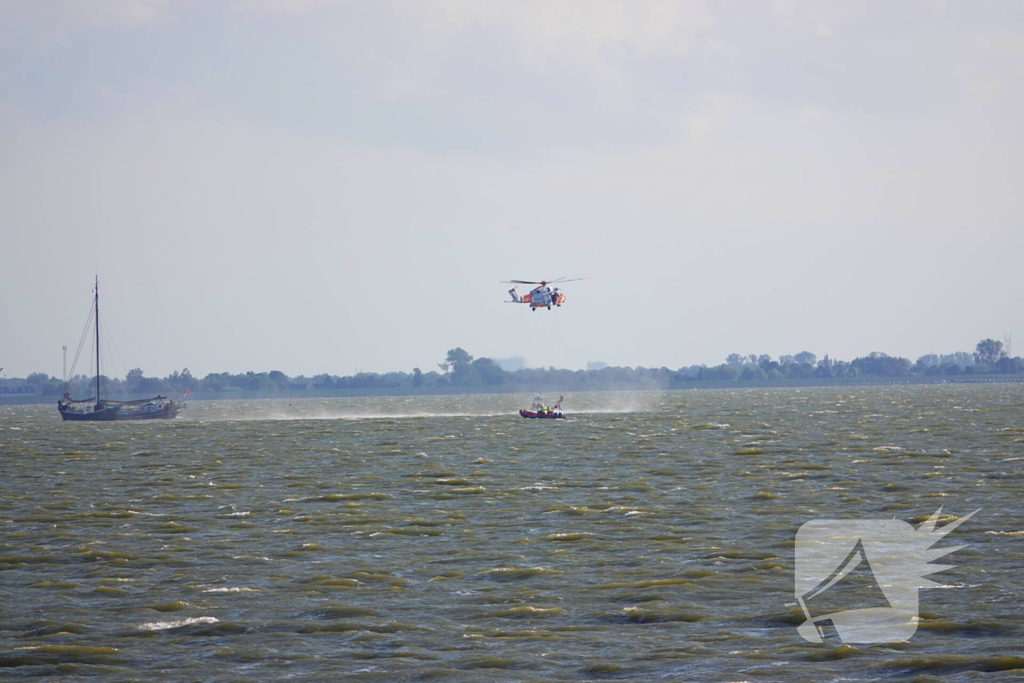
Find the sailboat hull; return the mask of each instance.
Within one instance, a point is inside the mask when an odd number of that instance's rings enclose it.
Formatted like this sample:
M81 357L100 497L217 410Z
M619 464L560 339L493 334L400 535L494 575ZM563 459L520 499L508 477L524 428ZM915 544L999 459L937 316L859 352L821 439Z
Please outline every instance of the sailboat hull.
M127 409L117 406L104 407L90 412L81 412L60 408L60 414L63 420L68 421L116 421L137 420L174 419L184 406L174 403L167 403L161 410L144 411L137 408Z

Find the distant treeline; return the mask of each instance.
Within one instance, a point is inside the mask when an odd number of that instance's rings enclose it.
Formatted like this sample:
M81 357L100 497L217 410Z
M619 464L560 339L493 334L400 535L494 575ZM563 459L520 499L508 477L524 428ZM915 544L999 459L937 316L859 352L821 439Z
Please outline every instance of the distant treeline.
M877 352L847 362L804 352L774 359L767 355L730 354L724 363L716 366L696 365L673 370L665 367L657 368L605 367L599 370L529 369L506 371L490 358L475 358L460 347L448 351L445 361L426 373L415 367L412 372L364 373L349 376L325 375L290 377L279 371L240 374L212 373L197 379L187 368L163 378L145 377L141 369L130 370L124 379L100 377L103 396L174 394L190 391L211 397L243 392L274 394L327 393L338 390L425 390L455 387L477 390L491 389L532 391L542 388L573 389L656 388L705 381L776 381L781 380L939 377L1024 375L1024 359L1009 356L1001 341L986 339L979 342L974 353L960 352L945 355L927 354L914 361ZM35 372L24 379L0 379L0 393L58 396L66 391L63 380ZM69 391L75 399L94 395L96 379L79 374L71 380Z

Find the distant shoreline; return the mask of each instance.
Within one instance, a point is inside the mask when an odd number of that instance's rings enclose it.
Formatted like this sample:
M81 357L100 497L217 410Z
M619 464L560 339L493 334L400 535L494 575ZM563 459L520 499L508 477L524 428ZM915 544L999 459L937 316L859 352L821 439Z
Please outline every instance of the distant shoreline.
M642 383L617 385L613 387L579 387L568 389L552 386L530 388L516 387L403 387L368 389L320 389L274 392L248 391L192 392L185 401L230 400L260 400L269 399L294 400L315 398L437 396L452 395L500 394L562 393L669 391L701 389L752 389L921 385L944 385L1024 383L1024 376L979 375L964 377L896 377L779 379L771 380L701 380L674 382L660 386ZM0 395L0 405L32 405L56 403L56 398L51 396L21 396L13 395ZM127 394L109 397L114 400L129 400L137 398L148 398L152 394Z

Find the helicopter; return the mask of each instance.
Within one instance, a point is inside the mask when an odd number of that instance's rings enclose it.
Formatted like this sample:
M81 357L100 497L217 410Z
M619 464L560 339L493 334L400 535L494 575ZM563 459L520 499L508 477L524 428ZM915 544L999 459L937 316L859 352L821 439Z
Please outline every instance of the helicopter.
M515 286L508 290L512 300L505 303L513 303L528 304L533 312L541 307L546 307L549 311L552 306L560 307L567 299L566 294L558 287L552 288L548 285L581 280L588 278L576 278L570 279L563 277L554 280L530 281L517 280L501 281L505 283L514 285L521 284L539 285L524 295L519 295Z

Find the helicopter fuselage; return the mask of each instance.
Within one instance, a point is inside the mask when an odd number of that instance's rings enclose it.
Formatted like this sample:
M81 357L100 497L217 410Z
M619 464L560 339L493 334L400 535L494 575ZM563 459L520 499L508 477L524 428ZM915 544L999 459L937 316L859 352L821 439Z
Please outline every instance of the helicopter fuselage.
M516 280L502 281L511 284L533 284L538 285L527 294L520 296L516 291L515 286L508 290L512 300L507 303L517 303L529 305L532 311L542 307L550 309L554 306L560 306L567 301L567 297L559 287L550 287L551 284L571 281L564 278L553 281L534 281ZM576 278L575 280L586 278Z
M532 290L527 294L521 297L519 303L528 304L532 309L555 306L560 306L567 300L567 296L559 290L553 291L549 288L542 286Z

